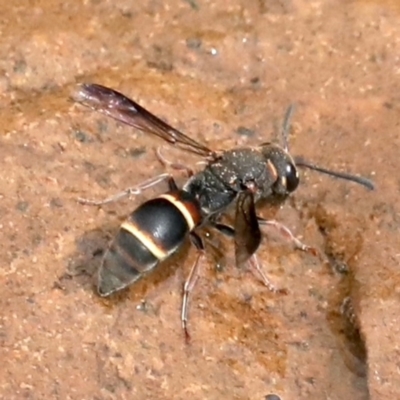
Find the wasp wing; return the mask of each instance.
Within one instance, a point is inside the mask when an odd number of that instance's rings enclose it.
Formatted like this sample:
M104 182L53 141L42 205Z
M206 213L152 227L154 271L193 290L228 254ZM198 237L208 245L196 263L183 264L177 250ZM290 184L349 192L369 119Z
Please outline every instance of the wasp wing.
M170 143L177 144L184 149L191 152L204 157L215 157L216 153L200 143L199 143L166 123L126 96L110 88L96 84L82 84L74 97L74 98L83 104L114 119L143 131L153 134Z
M235 234L235 251L236 265L242 267L249 258L255 253L261 242L261 233L257 219L253 193L249 191L243 191L238 196L236 206L236 211L234 228Z

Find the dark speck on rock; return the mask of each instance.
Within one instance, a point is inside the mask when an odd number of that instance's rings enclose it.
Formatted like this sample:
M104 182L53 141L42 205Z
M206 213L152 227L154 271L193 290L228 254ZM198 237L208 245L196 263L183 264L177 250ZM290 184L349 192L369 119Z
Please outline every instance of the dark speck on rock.
M133 13L130 11L126 10L122 10L121 13L121 14L123 17L131 19L133 17Z
M158 62L150 61L148 61L147 64L149 68L153 68L161 71L168 72L172 71L173 69L173 65L171 62L163 60L162 60Z
M187 4L188 3L189 4L191 8L195 10L199 10L199 6L196 0L185 0Z
M186 44L188 48L193 49L199 49L201 47L202 43L201 39L197 38L189 38L186 40Z
M221 129L221 125L219 123L215 122L214 121L213 126L214 131L220 131Z
M83 162L83 166L86 171L89 172L94 171L96 169L94 164L88 161L84 160Z
M104 253L104 249L100 248L95 249L92 253L93 257L95 257L102 256Z
M105 121L101 120L100 119L97 123L97 129L100 134L104 134L108 132L108 125Z
M392 109L393 107L393 103L388 102L384 102L383 105L384 107L388 109Z
M14 63L13 70L16 73L22 74L26 73L27 67L27 63L25 59L19 59Z
M254 130L244 127L240 126L235 132L241 136L251 137L254 136L255 132Z
M253 296L251 294L245 293L243 296L243 298L244 302L248 304L251 303Z
M141 146L143 147L138 147L132 148L129 150L129 154L132 158L136 159L141 157L142 155L146 153L146 151L145 147Z
M63 203L61 199L59 198L52 198L49 203L51 208L61 208L63 207Z
M16 209L21 212L23 212L23 213L27 211L29 207L29 203L26 201L19 201L16 205Z
M83 143L90 142L91 140L89 135L88 135L84 132L80 130L78 130L74 132L75 137L79 142Z

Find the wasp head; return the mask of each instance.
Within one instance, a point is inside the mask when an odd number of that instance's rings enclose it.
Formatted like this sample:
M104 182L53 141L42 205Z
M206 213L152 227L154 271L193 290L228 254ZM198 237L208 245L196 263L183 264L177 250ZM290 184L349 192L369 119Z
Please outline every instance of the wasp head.
M299 180L299 175L294 161L290 154L281 147L275 144L269 143L261 145L261 151L271 172L271 175L275 177L275 181L271 188L274 195L285 197L298 188Z

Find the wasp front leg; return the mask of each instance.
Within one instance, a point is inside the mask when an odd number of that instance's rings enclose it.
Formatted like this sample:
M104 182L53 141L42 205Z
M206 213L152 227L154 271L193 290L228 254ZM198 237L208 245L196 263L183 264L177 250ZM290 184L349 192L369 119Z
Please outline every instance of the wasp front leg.
M269 290L275 293L287 293L286 289L280 289L275 286L268 277L264 271L264 268L260 264L257 257L256 253L252 253L246 260L246 264L252 268L253 272L257 272L263 283ZM229 237L234 238L235 236L235 232L234 228L224 224L218 223L214 223L213 226L219 231L225 235Z
M317 256L318 252L315 248L305 244L292 233L291 230L281 223L275 220L266 220L260 217L257 217L259 225L270 226L276 229L283 236L294 244L295 248L310 253L315 256Z

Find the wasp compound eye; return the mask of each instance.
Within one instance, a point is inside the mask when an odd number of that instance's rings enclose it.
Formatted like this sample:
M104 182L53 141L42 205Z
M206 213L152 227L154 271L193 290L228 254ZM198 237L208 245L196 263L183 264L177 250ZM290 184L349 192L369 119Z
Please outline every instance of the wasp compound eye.
M289 192L293 192L298 187L299 183L299 177L298 172L296 168L293 163L288 163L286 166L286 171L285 171L287 191Z

